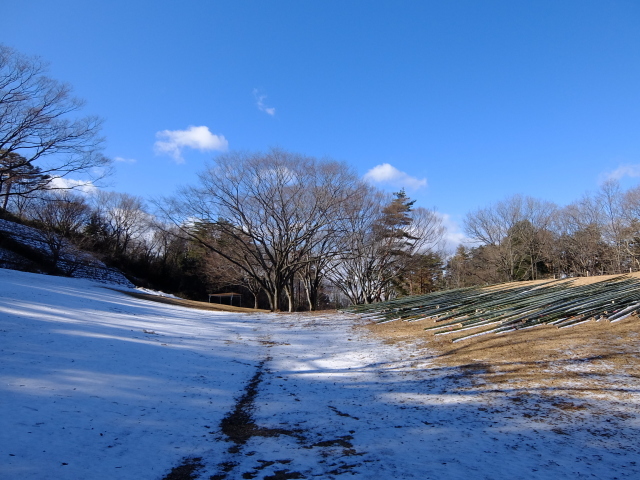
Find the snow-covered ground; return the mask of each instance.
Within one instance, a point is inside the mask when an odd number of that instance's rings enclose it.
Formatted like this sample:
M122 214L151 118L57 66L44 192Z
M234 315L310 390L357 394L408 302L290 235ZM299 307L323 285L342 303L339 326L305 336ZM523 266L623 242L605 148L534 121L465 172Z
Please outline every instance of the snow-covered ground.
M172 294L168 294L160 291L150 289L141 287L136 287L136 290L141 293L145 293L151 295L164 297L177 299L180 298Z
M89 253L81 250L70 242L54 234L47 235L40 230L24 225L2 219L0 219L0 231L18 243L30 249L52 262L53 257L52 244L58 251L59 258L55 267L64 275L75 278L85 278L107 284L133 287L132 283L117 269L108 267L102 262ZM41 271L37 266L20 254L0 247L0 268L17 268L24 270L21 266L29 265L37 271Z
M483 384L472 372L444 366L382 342L353 327L354 318L340 315L244 314L195 310L135 299L88 280L46 276L0 269L0 479L162 479L184 462L193 474L174 478L235 479L339 478L386 479L511 479L640 478L640 422L638 393L623 400L595 396L583 405L548 400L549 391L524 395Z

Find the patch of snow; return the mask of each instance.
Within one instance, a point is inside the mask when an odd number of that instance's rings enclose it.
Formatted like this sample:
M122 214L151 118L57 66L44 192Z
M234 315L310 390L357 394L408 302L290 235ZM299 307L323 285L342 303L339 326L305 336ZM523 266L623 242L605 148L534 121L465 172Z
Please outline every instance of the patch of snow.
M181 298L172 294L168 294L161 291L158 291L142 287L136 287L137 292L158 296L177 299Z
M81 250L66 240L57 238L56 242L61 243L60 258L56 266L72 278L85 278L104 283L128 287L134 286L118 269L108 267L102 262L88 253ZM48 257L52 256L52 249L44 234L39 230L31 227L0 219L0 230L18 242L31 248ZM12 252L0 248L0 266L10 267L24 259Z
M194 310L129 297L88 280L46 276L0 269L0 391L3 413L0 419L0 478L41 479L161 479L188 457L201 457L200 480L224 473L229 480L291 474L288 478L429 479L511 479L640 478L640 399L634 394L621 401L611 396L590 396L575 412L561 409L572 399L560 399L551 391L534 391L524 395L475 383L465 371L439 364L434 358L422 359L365 334L353 324L359 320L347 315L247 314ZM242 443L235 444L222 431L221 423L246 395L250 380L256 384L251 413L253 433ZM633 393L638 390L637 380L625 386ZM424 368L412 368L418 360Z

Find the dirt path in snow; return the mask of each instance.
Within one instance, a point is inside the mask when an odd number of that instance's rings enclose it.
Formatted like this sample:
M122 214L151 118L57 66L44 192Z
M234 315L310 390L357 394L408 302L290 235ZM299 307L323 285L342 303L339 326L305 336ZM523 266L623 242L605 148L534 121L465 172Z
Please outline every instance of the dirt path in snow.
M440 352L404 342L388 345L361 327L353 328L353 318L334 314L311 316L273 315L263 326L263 344L269 360L261 363L243 392L238 393L236 406L221 423L217 440L229 444L222 458L199 458L201 467L185 478L206 478L211 480L312 478L337 479L342 477L370 479L395 478L569 478L640 478L640 431L634 419L640 415L638 382L624 385L628 400L601 392L574 397L569 382L560 388L530 382L526 387L511 378L500 383L492 381L487 363L467 362L456 366L440 360Z

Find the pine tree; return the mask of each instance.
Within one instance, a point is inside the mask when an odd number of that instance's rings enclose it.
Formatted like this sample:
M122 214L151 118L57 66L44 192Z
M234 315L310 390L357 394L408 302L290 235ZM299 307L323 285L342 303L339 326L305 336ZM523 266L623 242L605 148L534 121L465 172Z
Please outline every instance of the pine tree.
M32 165L30 161L15 153L11 152L0 152L0 196L4 197L2 201L2 210L6 210L10 195L27 195L37 190L41 189L43 185L47 183L50 177L43 174L41 169Z

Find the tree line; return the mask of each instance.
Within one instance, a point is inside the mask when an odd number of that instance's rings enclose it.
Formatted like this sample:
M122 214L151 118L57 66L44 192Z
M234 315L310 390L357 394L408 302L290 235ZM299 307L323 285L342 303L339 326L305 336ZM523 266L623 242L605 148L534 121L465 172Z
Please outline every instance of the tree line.
M402 292L403 284L411 275L412 262L436 249L444 233L440 218L434 211L418 207L401 190L391 197L362 182L347 164L330 160L321 160L272 148L268 153L233 152L219 156L199 176L199 184L182 189L177 196L155 202L165 221L170 221L183 240L194 242L206 251L252 293L257 302L258 294L265 294L272 310L295 310L295 283L303 289L308 309L316 310L323 285L330 284L352 303L368 303L392 298Z
M467 214L464 223L465 234L476 244L472 246L460 246L447 263L447 285L454 287L510 281L626 273L640 270L640 185L624 191L616 180L608 180L601 185L598 191L586 194L580 199L564 207L543 200L517 195Z
M0 44L0 216L39 227L48 245L54 265L71 245L90 251L109 265L120 268L135 283L203 300L207 294L237 289L244 295L245 305L279 310L316 309L348 303L358 304L378 302L409 294L426 293L439 289L531 279L623 273L640 269L640 186L624 192L616 181L605 182L600 189L563 208L548 201L517 195L467 214L463 228L470 241L448 256L441 250L445 231L438 213L418 206L401 190L391 196L363 182L347 164L328 159L319 159L278 149L261 152L231 152L214 158L191 185L182 188L174 196L150 202L133 195L99 190L97 181L109 174L111 161L102 154L104 147L99 117L79 115L83 102L72 95L71 87L48 77L46 63Z
M47 63L0 45L0 215L39 227L48 245L54 266L71 244L92 252L107 263L124 271L134 282L178 292L195 299L220 289L239 288L253 300L252 306L266 305L273 310L315 309L331 302L368 303L435 288L442 261L437 249L444 232L439 216L433 211L418 207L401 191L391 196L365 185L345 163L314 158L275 149L265 153L234 152L218 157L201 173L196 184L182 188L174 197L156 200L150 205L134 195L98 190L96 182L109 173L111 161L103 155L104 140L100 135L101 120L97 117L79 115L83 102L72 95L70 86L47 77ZM77 194L82 188L94 191L89 195Z
M239 289L251 301L247 306L292 311L301 309L310 310L346 303L372 303L411 293L424 293L437 289L443 260L436 250L444 232L440 218L434 211L416 207L403 191L388 196L366 184L344 163L307 157L279 150L272 150L263 154L231 153L219 156L200 176L197 184L185 187L176 196L155 200L150 206L142 198L127 194L97 190L88 196L68 190L44 189L28 195L12 194L1 216L36 227L41 231L55 263L64 256L70 245L89 251L109 265L121 269L136 284L169 291L202 300L209 293Z

